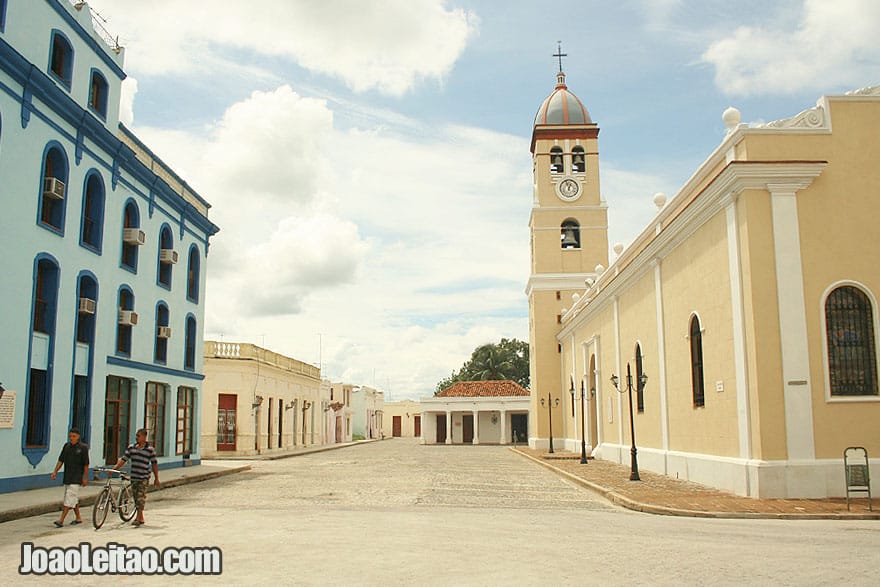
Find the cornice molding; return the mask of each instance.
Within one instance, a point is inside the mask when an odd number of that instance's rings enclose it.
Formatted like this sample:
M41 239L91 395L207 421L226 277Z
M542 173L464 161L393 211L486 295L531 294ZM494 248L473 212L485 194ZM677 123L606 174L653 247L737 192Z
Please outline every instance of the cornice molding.
M562 317L563 327L558 334L559 339L568 335L577 324L601 310L705 224L726 206L732 203L744 190L757 189L777 193L794 193L808 187L826 169L826 161L761 162L735 161L727 165L690 203L671 219L658 235L653 232L658 220L653 220L631 246L618 257L598 279L597 283Z

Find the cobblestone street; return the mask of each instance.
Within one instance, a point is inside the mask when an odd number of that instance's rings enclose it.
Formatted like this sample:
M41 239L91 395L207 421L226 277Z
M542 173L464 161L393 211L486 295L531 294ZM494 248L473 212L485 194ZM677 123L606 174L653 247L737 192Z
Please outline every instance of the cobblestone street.
M131 546L219 546L223 552L222 577L177 577L176 582L214 582L218 584L496 585L623 584L732 584L823 585L848 580L850 584L872 585L880 527L876 521L716 520L648 515L624 510L506 448L491 446L421 446L411 440L396 439L275 461L255 461L249 471L149 494L145 526L137 529L112 517L99 532L88 526L53 528L50 514L0 524L0 583L23 582L17 575L21 542L31 541L40 546L119 543ZM126 584L155 583L160 578L125 577ZM24 577L24 582L49 582L51 577Z

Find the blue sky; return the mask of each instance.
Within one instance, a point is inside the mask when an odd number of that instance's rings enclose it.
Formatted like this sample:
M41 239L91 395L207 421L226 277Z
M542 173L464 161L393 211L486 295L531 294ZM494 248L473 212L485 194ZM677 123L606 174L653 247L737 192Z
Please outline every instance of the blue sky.
M788 117L814 105L818 96L877 84L880 3L869 0L778 0L774 1L658 0L524 2L411 0L294 2L287 0L228 1L94 0L90 3L126 48L126 119L135 132L213 204L212 218L221 228L209 255L206 338L248 341L323 367L325 377L382 388L394 399L430 395L437 381L459 367L477 345L510 336L527 340L528 217L532 198L529 140L536 108L555 86L557 40L562 41L567 81L599 125L602 193L609 205L610 243L631 241L653 214L652 196L660 190L672 196L725 135L720 113L731 104L741 110L744 123Z

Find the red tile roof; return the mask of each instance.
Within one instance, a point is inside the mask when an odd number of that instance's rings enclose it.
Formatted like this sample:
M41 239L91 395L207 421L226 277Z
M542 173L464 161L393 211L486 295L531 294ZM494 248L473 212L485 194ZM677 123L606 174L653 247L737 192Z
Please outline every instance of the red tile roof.
M529 391L525 389L514 381L508 380L488 380L486 381L463 381L457 382L436 395L435 397L496 397L529 396Z

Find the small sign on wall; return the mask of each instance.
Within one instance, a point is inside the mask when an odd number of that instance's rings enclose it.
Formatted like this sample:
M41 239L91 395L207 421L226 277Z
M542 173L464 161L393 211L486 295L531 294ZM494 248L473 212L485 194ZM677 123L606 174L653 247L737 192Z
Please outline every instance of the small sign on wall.
M2 391L4 392L0 392L0 429L7 428L13 428L14 421L15 407L16 392L7 390Z
M723 381L720 380L715 382L715 391L718 392L723 392L724 390L724 385Z

